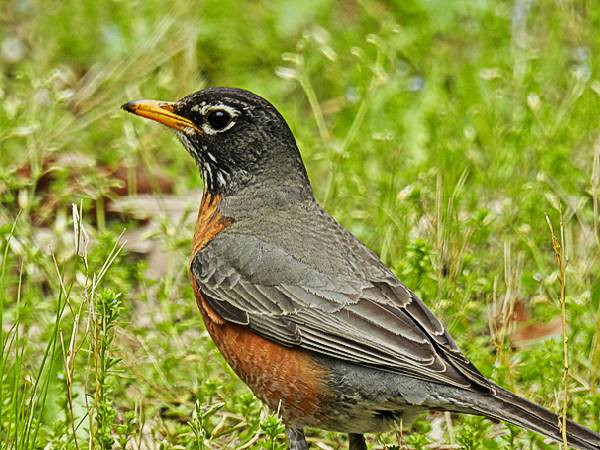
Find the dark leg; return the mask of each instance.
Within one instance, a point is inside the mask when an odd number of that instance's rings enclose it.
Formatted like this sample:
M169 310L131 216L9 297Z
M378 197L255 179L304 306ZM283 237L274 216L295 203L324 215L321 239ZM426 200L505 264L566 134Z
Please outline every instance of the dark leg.
M309 446L305 438L304 432L302 428L288 428L287 432L289 443L289 450L308 450Z
M367 450L367 446L363 434L351 433L349 433L349 450Z

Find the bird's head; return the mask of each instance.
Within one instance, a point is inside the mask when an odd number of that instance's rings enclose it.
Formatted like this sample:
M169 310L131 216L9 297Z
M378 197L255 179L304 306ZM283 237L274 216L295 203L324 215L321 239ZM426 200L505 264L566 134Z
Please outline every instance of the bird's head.
M279 112L265 99L242 89L226 88L209 88L194 93L174 102L147 100L130 101L121 107L128 112L151 119L171 128L197 163L202 173L206 188L210 193L223 195L238 194L245 189L258 190L264 189L281 190L298 195L311 195L310 185L292 132Z

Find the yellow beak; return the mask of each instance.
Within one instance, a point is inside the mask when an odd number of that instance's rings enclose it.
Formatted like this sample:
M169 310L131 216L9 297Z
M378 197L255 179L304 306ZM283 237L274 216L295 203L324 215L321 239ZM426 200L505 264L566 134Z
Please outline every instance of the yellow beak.
M198 127L190 120L184 117L178 115L173 112L175 104L174 102L167 102L151 100L135 100L122 105L122 109L134 114L156 121L169 127L182 132L190 132L190 129L202 134L202 130Z

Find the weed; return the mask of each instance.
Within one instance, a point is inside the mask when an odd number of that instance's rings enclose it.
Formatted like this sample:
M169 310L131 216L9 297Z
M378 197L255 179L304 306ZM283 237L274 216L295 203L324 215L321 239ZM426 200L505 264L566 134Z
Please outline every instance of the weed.
M600 280L600 149L597 120L600 109L600 77L594 55L600 54L599 2L493 2L438 2L312 1L249 2L242 7L235 0L98 2L67 0L55 3L6 1L0 7L0 341L0 447L9 449L50 448L283 448L286 439L279 418L270 415L224 362L204 329L188 278L189 251L200 183L196 167L173 137L158 126L132 119L117 108L126 101L142 97L172 100L211 84L243 87L269 98L288 120L300 147L317 199L345 226L376 252L446 322L454 339L485 375L558 412L568 404L568 415L597 431L600 426ZM542 437L481 419L454 414L438 427L439 416L424 415L403 432L403 444L417 448L458 443L465 448L544 448ZM533 341L523 348L513 341L515 304L522 304L533 324L562 320L563 340ZM560 271L547 230L546 215L554 225L568 270ZM341 448L344 436L311 429L311 442ZM149 176L144 196L137 170L160 174L172 187L164 193L158 177ZM376 448L400 444L392 431L372 438ZM126 199L135 212L116 207Z

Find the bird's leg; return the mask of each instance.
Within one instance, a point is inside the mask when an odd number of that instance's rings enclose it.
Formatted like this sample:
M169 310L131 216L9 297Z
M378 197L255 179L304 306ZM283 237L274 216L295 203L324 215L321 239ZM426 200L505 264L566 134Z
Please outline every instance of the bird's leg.
M367 446L363 434L353 433L349 433L349 450L367 450Z
M302 428L288 428L287 432L289 443L289 450L308 450L308 444L305 438L304 432Z

